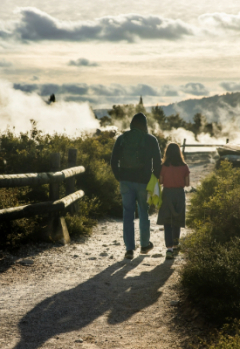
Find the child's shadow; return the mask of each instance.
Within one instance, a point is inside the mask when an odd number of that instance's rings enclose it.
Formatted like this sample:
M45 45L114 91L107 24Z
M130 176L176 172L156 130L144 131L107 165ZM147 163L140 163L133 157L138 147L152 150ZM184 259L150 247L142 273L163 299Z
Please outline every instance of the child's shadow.
M148 272L143 272L139 276L131 277L126 277L127 273L139 265L145 256L140 256L131 262L122 261L114 264L97 275L85 282L72 289L61 292L41 302L21 319L19 326L21 333L21 340L15 347L15 349L35 349L52 337L59 334L81 329L109 310L108 323L115 324L124 321L140 310L156 302L161 295L158 289L163 286L174 270L171 269L172 261L166 261Z

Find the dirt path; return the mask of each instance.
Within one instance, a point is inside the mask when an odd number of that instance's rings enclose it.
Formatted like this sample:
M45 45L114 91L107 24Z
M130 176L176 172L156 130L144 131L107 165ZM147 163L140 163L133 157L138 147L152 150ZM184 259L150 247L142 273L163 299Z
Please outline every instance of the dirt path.
M26 245L14 255L0 253L0 268L0 348L30 349L41 348L55 348L59 349L76 348L92 349L101 348L127 348L131 349L150 348L188 348L195 335L204 334L205 325L197 312L182 305L178 284L178 271L184 261L184 256L180 254L173 261L165 259L165 250L163 236L163 228L156 225L156 214L151 219L151 240L155 247L148 255L140 255L138 246L133 260L124 260L124 247L122 239L122 220L107 220L101 221L87 240L80 239L67 246L54 246L50 244ZM193 186L213 168L212 163L190 165ZM136 219L136 239L139 245L138 221ZM22 266L21 261L27 259L29 264ZM181 234L189 232L184 229Z

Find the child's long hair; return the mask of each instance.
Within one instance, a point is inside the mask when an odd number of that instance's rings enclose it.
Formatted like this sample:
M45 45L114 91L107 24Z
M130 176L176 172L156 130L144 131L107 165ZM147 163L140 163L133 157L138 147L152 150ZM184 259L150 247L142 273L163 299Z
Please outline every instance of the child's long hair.
M162 161L162 165L169 166L169 165L176 166L181 166L186 165L185 160L184 162L184 157L178 144L171 142L173 143L169 143L165 149L164 154L163 160Z

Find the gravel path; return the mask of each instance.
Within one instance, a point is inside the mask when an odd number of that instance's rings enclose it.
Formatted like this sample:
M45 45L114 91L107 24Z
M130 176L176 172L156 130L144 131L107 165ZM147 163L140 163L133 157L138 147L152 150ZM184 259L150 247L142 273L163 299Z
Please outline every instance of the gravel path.
M0 348L24 349L47 348L65 349L70 348L129 348L133 349L148 348L188 348L197 335L204 335L206 326L197 312L186 305L183 301L178 282L179 278L178 271L184 261L184 256L180 254L173 260L165 260L165 250L163 236L163 227L156 226L156 215L151 215L151 239L155 248L146 255L140 255L139 242L138 219L135 223L137 247L133 261L123 259L124 249L122 238L122 221L111 219L101 221L93 230L92 235L86 239L82 238L66 246L60 246L49 244L25 245L15 255L2 252L0 256ZM199 164L190 165L193 186L213 168L212 163ZM187 234L189 229L183 229L181 234ZM187 194L188 201L191 194Z

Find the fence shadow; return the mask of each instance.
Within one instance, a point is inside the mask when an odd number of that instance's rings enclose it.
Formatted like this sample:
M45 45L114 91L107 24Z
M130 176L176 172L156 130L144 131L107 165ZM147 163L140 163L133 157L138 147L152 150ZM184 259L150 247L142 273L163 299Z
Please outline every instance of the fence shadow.
M123 322L139 311L153 304L158 300L162 293L158 289L163 286L173 271L171 268L173 262L169 260L157 266L152 270L148 272L143 272L137 276L127 276L127 273L138 266L143 260L145 256L139 256L131 262L127 261L117 262L92 278L72 289L61 292L46 299L37 305L20 320L19 325L19 329L21 333L21 339L14 349L36 349L53 336L72 331L79 330L92 322L107 311L109 312L108 319L108 324L115 324Z

